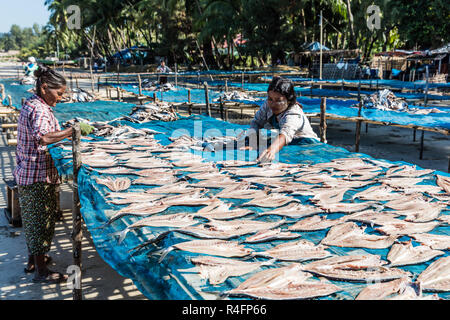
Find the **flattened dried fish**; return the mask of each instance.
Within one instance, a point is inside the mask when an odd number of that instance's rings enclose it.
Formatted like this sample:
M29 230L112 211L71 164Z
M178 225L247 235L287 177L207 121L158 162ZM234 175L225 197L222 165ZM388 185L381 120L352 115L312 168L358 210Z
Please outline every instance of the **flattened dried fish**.
M275 240L288 240L295 239L301 236L299 235L301 234L293 233L288 231L284 231L280 228L276 228L278 229L268 230L263 230L253 235L246 238L245 242L248 243L258 243L270 241Z
M110 177L106 177L108 178L96 178L96 182L103 185L107 186L111 191L115 192L127 190L131 185L131 180L127 178L120 178L114 179Z
M154 216L142 219L124 229L123 231L120 231L115 234L119 236L119 240L118 243L121 244L131 230L144 227L162 227L181 228L190 226L199 223L194 218L193 214L179 213L178 214L162 215Z
M226 204L220 201L214 202L210 205L198 211L195 215L201 217L209 219L220 220L227 220L242 217L253 213L252 211L244 209L238 209L230 210L231 204Z
M345 216L340 219L343 221L356 221L361 222L372 225L376 224L377 225L383 225L391 223L394 223L398 221L397 216L393 211L387 212L386 211L378 212L371 210L367 210L365 211L359 212L349 215Z
M443 189L444 189L447 194L450 194L450 177L446 177L441 175L436 175L437 179L436 181L437 185Z
M257 213L260 215L276 215L283 216L291 218L300 218L310 216L322 212L322 210L318 208L312 206L304 205L300 203L292 203L288 205L283 207L278 208L274 210L263 212Z
M323 230L331 227L337 224L344 222L340 219L333 219L335 220L328 219L324 216L323 216L316 215L311 217L303 219L288 228L288 229L292 231L314 231Z
M146 193L151 194L168 194L172 193L177 194L182 194L191 193L195 190L202 191L205 189L201 189L193 187L194 186L185 182L178 182L176 183L168 184L164 186L147 190L146 189Z
M322 188L319 190L314 190L315 195L311 200L312 202L319 203L329 204L338 203L342 201L345 193L351 189L347 188L341 188L337 187L339 188Z
M385 185L381 185L377 186L371 187L367 189L356 194L353 198L358 198L362 200L383 201L390 200L394 200L403 198L405 196L401 193L395 193L393 188L390 187Z
M272 169L256 167L252 167L254 168L240 168L231 170L230 168L228 171L229 173L237 176L244 177L281 177L285 176L287 173L284 171L276 169Z
M414 247L410 241L406 243L400 243L394 244L388 254L387 258L390 263L390 266L403 266L408 265L419 264L430 260L440 255L446 254L444 251L434 250L427 246L418 246Z
M248 202L242 205L245 206L250 206L267 207L271 208L280 207L287 204L291 202L300 202L300 201L292 197L285 196L277 194L270 194L263 197L255 198L249 202Z
M174 174L178 172L175 170L159 168L154 168L156 169L148 169L136 171L135 172L136 175L144 177L152 177L156 175L167 174Z
M258 269L262 266L271 264L273 262L245 262L234 259L230 259L207 256L200 256L198 257L194 257L190 259L192 263L199 267L202 278L208 279L211 285L216 285L220 284L224 282L230 277L236 277L244 275L254 271Z
M254 250L247 248L243 245L241 245L237 242L220 240L191 240L193 241L182 242L171 246L182 251L187 251L195 253L205 254L209 255L225 257L242 257L250 255Z
M376 203L377 202L373 202L351 203L346 203L340 202L342 203L326 204L322 203L321 202L320 207L328 212L343 213L351 213L365 210L375 205Z
M256 274L244 282L236 288L225 293L229 295L243 295L260 299L267 299L280 300L305 299L326 296L341 290L340 288L332 284L319 281L308 281L311 277L307 274L301 271L301 267L297 265L291 265L291 266L265 270Z
M390 186L394 188L403 188L408 186L415 185L421 182L425 179L423 178L381 178L383 179L379 179L379 182Z
M146 203L155 201L160 199L164 196L162 195L151 195L144 193L130 192L126 192L128 193L122 193L122 196L116 194L118 193L110 194L109 193L108 197L113 199L106 201L117 205L121 205L137 203Z
M318 261L312 262L304 266L304 270L319 276L323 276L330 279L337 280L361 282L387 281L412 276L409 272L394 268L387 268L379 265L383 262L379 261L370 266L369 260L376 262L375 259L362 259L362 261L358 261L358 256L344 256L343 261L350 258L354 259L355 267L352 267L352 262L348 263L339 263L339 257L333 257Z
M420 233L422 234L416 233L418 234L410 234L410 237L414 238L415 240L436 250L450 250L450 236L446 235L442 235L425 233Z
M156 202L135 203L119 211L112 216L107 223L107 225L122 217L127 215L142 216L147 216L165 211L169 206L166 205L159 201L154 201Z
M225 161L218 161L217 164L219 164L225 167L235 167L248 166L252 166L257 164L257 162L255 161L249 161L231 160L227 160Z
M411 279L404 277L406 278L401 278L387 282L383 283L378 283L370 285L363 289L356 298L355 300L382 300L394 294L400 293L405 287L411 283Z
M221 179L209 179L203 180L191 185L195 185L196 187L211 188L224 188L230 186L234 186L240 183L227 177L225 177Z
M206 197L201 194L200 191L195 191L194 193L190 194L184 194L172 196L167 198L163 199L163 203L169 206L196 206L207 205L211 204L214 200L213 198Z
M157 186L163 186L169 184L175 183L178 179L172 175L159 175L161 176L147 177L142 177L133 181L133 184L147 185L152 186L152 185Z
M113 167L108 169L102 170L101 170L96 171L102 174L125 175L132 175L136 174L136 171L132 169L119 166L117 167Z
M322 241L321 243L326 245L342 247L363 248L377 249L381 249L390 247L394 242L397 238L394 236L383 236L371 235L364 233L365 227L360 228L356 224L351 222L340 224L335 226L330 229L326 237Z
M154 158L148 158L144 160L146 161L139 161L135 160L124 162L122 165L127 167L139 169L162 168L169 168L173 166L170 162L161 160L162 159Z
M424 291L446 292L450 291L450 256L446 256L439 259L428 266L419 276L416 281L420 283Z
M313 174L311 175L303 175L300 177L295 178L294 181L300 182L304 182L312 184L318 184L327 182L328 183L338 183L338 179L334 178L327 174Z
M399 220L395 222L390 222L376 229L378 231L384 234L395 236L412 234L419 233L424 233L428 232L432 230L440 224L438 222L416 223Z
M190 178L200 180L206 180L217 179L230 178L225 174L219 173L218 171L216 172L208 172L202 173L204 172L190 174L186 175Z
M249 199L258 198L262 197L267 196L267 192L257 189L251 189L250 185L248 184L236 184L226 188L217 194L216 193L216 197L220 198L237 199Z
M93 168L108 168L116 166L116 160L113 158L107 158L87 157L82 157L82 163L89 166Z
M256 252L255 255L260 256L272 258L283 261L304 261L322 259L332 256L330 252L326 250L325 251L326 247L322 245L316 245L310 241L304 240L299 240L299 241L283 243L271 249L267 250L263 252Z

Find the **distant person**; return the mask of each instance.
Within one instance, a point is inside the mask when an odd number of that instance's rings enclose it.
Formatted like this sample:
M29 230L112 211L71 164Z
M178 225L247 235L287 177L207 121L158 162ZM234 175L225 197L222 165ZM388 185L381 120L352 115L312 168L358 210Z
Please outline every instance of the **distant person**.
M36 63L36 59L33 57L29 57L28 59L28 63L25 67L24 69L25 71L25 76L28 77L33 77L34 73L38 68L38 66Z
M94 65L94 69L95 73L99 73L98 72L99 67L97 62L95 62Z
M55 229L55 221L57 217L57 192L60 180L57 170L47 149L47 145L58 142L72 136L72 127L62 131L52 110L61 99L66 89L66 81L62 75L55 71L44 66L39 66L34 74L36 78L36 93L23 103L18 122L18 131L16 155L16 167L14 171L15 180L18 185L19 200L25 237L29 255L27 267L23 270L27 273L36 273L32 282L45 283L58 283L66 280L67 276L51 271L46 267L51 258L46 254L50 251Z
M274 160L277 154L285 146L291 143L295 139L308 138L318 140L319 138L314 132L308 119L303 112L302 107L297 101L293 83L287 79L279 77L274 77L268 88L268 98L256 113L254 118L251 123L249 133L250 135L256 133L261 129L276 129L280 132L277 137L266 150L262 152L258 159L259 162L270 162Z
M161 60L160 64L157 69L156 72L159 73L168 73L172 72L170 68L169 67L165 65L165 61L163 60ZM167 76L160 76L160 81L158 82L162 85L166 84L168 81L168 80Z

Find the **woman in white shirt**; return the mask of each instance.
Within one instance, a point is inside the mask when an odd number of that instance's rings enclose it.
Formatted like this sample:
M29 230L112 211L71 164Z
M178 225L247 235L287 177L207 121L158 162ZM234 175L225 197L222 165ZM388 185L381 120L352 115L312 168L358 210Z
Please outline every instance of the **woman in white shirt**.
M262 129L275 129L279 130L279 134L272 142L270 146L262 152L258 159L259 162L270 162L274 160L278 152L285 146L291 143L294 138L304 138L319 139L312 129L311 125L304 113L301 106L297 101L292 81L279 77L274 77L268 88L268 98L255 115L251 123L251 128L249 131L254 133Z

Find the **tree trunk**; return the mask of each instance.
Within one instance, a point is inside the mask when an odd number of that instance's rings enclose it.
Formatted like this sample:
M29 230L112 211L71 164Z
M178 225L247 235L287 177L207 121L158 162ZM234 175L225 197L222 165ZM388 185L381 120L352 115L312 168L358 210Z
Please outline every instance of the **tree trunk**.
M350 34L349 45L349 49L355 49L356 47L355 37L354 26L354 21L351 9L351 2L350 0L346 0L346 4L347 8L348 19Z

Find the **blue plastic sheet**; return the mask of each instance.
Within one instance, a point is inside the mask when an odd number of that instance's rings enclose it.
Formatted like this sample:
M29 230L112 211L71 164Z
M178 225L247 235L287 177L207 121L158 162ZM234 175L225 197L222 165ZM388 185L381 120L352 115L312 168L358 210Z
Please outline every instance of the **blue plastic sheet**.
M14 79L1 79L0 84L3 84L5 86L5 90L6 96L9 95L11 96L12 104L16 109L20 109L21 107L22 98L26 98L26 99L32 95L32 93L28 92L28 90L33 88L33 86L31 85L21 85L18 80ZM4 106L8 104L8 102L6 98L3 102Z
M97 170L91 170L83 166L78 181L83 217L92 236L97 250L104 260L122 275L131 278L141 292L151 299L201 299L205 297L199 292L209 292L213 294L234 288L255 273L230 278L224 283L218 286L211 286L197 274L188 258L198 255L190 252L172 251L161 263L157 262L159 251L179 242L196 239L190 236L172 233L155 247L151 246L132 256L128 251L149 239L164 232L168 228L143 228L130 232L120 246L114 234L123 230L129 225L141 219L133 216L126 216L105 227L104 225L115 212L125 206L116 206L106 202L105 196L109 189L96 183L95 178L100 175ZM126 121L115 121L113 125L128 125L138 128L149 128L163 133L154 137L164 146L172 142L167 137L185 134L200 137L213 128L218 131L216 135L233 135L249 127L229 123L202 116L193 116L172 122L162 122L158 121L142 124L133 124ZM309 140L285 147L280 154L279 161L289 163L307 163L311 164L330 161L337 158L360 157L371 160L370 156L348 152L344 149ZM194 152L202 155L206 161L215 161L224 159L253 160L259 155L254 151L244 151L229 150L219 153ZM323 299L353 299L364 288L366 284L331 281L343 289L343 291ZM71 174L71 161L70 154L62 152L60 148L52 147L50 151L60 174ZM388 249L380 250L330 247L330 251L339 255L352 253L367 253L378 254L386 260ZM316 232L302 232L301 237L317 244L327 234L325 230ZM416 277L436 258L423 264L400 268L410 272ZM163 214L182 212L196 212L200 207L177 206L167 209ZM246 245L256 251L261 251L282 243L284 241L273 241L269 243ZM449 226L439 226L430 233L450 235ZM282 218L271 216L259 217L255 214L247 218L275 221ZM132 191L144 191L153 187L143 186L131 186ZM298 200L305 204L309 204L309 196L298 196ZM424 184L435 184L435 177L431 174ZM229 200L237 207L246 200ZM256 207L248 207L256 213L267 209ZM374 233L374 229L368 226L365 232ZM339 218L341 214L332 214L328 218ZM214 195L218 190L211 189L208 194ZM441 297L448 299L450 294L440 294ZM352 198L352 194L346 194L345 200ZM188 172L180 172L180 178ZM441 172L435 172L446 176L450 176ZM402 236L401 241L409 238ZM278 267L286 263L277 263ZM243 237L234 240L241 241ZM401 165L406 163L396 162ZM443 214L449 214L448 210Z

